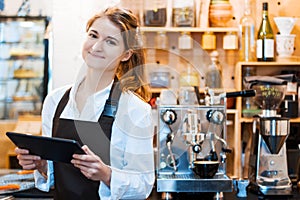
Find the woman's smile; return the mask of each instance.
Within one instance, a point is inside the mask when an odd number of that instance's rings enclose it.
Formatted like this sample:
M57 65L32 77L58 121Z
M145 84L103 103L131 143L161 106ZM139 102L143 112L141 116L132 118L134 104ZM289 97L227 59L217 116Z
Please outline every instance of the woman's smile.
M105 58L102 53L98 53L92 50L88 52L89 54L90 55L97 58L104 59Z

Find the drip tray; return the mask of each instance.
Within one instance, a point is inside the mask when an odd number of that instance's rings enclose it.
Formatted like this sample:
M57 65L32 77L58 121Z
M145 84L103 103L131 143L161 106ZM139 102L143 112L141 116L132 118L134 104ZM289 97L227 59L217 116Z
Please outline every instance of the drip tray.
M232 190L232 180L225 175L223 174L216 174L213 178L205 179L199 177L199 176L192 174L158 174L157 181L157 191L160 192L231 192Z

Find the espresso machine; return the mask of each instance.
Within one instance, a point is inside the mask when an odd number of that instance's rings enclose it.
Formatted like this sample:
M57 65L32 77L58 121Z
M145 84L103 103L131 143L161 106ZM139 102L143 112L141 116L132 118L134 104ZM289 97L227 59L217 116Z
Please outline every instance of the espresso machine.
M211 90L205 98L204 104L170 105L158 105L158 115L157 152L156 164L157 184L157 191L161 192L167 196L172 195L172 193L195 193L202 192L213 193L215 200L222 196L222 192L232 192L232 180L226 174L226 154L232 152L228 146L226 140L226 98L244 95L254 96L254 91L246 92L224 93L216 94ZM195 172L195 161L203 161L201 160L214 161L218 163L216 173L208 177L202 177Z
M286 148L285 142L289 134L290 123L288 118L284 118L278 115L276 111L285 96L286 88L286 84L280 84L278 85L265 82L266 83L258 83L251 87L256 91L256 95L254 98L254 102L262 108L262 112L259 116L254 116L252 140L249 165L249 177L250 183L249 187L250 191L266 196L271 195L291 195L292 185L288 175Z

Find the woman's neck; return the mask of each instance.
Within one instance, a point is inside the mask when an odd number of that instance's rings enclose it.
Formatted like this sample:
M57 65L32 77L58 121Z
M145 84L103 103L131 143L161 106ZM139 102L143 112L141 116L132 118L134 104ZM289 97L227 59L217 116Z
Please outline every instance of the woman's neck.
M88 68L87 73L85 78L79 86L77 91L76 94L76 101L79 112L81 112L85 104L88 97L97 92L102 90L108 86L112 81L114 77L114 72L112 71L106 71L101 73L99 70L95 70L89 69Z
M114 77L114 72L112 71L102 71L98 70L88 69L85 80L84 81L82 87L82 89L86 90L87 92L91 94L102 90L108 86L112 81Z

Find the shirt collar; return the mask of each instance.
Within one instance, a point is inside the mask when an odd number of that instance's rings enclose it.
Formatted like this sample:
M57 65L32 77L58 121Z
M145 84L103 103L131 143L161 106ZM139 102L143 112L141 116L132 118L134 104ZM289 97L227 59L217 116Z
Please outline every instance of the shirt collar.
M97 92L90 96L87 100L87 102L82 111L83 114L85 111L86 110L90 110L92 107L89 105L93 105L93 110L98 111L99 111L99 108L104 106L105 103L107 98L109 97L109 94L113 84L113 79L112 82L106 87L104 89ZM81 83L82 83L85 78L86 77L82 77L82 79L74 84L70 92L70 96L69 101L70 105L74 110L75 117L76 116L80 116L79 110L77 109L77 105L75 100L75 96ZM96 113L94 114L98 115L98 113ZM102 113L102 108L101 111Z

